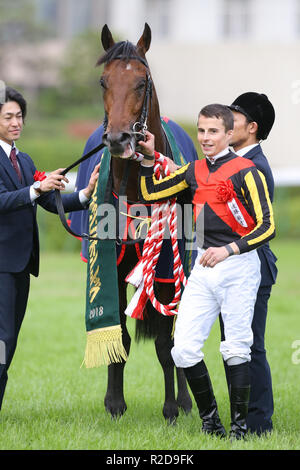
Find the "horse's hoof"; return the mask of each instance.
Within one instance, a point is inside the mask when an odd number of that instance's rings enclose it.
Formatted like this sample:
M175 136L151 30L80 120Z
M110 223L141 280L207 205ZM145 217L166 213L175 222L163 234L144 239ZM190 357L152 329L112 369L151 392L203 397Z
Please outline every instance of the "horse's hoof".
M116 421L121 418L124 414L126 410L126 407L125 409L117 410L113 410L106 408L106 412L109 414L110 414L111 419Z
M189 398L187 399L181 400L177 400L177 404L180 409L187 415L191 413L192 407L192 401L189 396Z
M175 404L165 404L163 408L163 415L165 419L169 425L175 425L176 423L177 418L179 414L177 405Z
M177 417L174 417L166 419L166 421L169 427L170 426L176 426L177 424Z
M112 419L115 420L123 416L127 409L126 403L124 402L117 404L118 403L111 404L113 403L107 403L106 401L105 406L105 408L108 413L110 414Z

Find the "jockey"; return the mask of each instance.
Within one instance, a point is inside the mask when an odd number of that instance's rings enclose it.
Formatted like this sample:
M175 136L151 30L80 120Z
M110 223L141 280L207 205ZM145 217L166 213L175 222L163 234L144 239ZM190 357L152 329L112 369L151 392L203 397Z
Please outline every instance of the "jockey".
M172 354L176 366L183 368L198 407L203 423L202 431L225 437L225 430L220 420L210 378L204 361L203 346L220 311L224 322L225 338L220 347L223 358L227 363L230 377L231 427L231 438L242 439L247 431L246 420L250 389L249 363L253 337L251 326L258 287L260 283L260 261L255 249L275 236L273 212L265 179L252 162L234 154L228 148L233 132L233 116L228 107L218 104L205 106L198 115L198 141L206 158L183 166L169 176L158 181L153 177L154 149L154 136L148 132L146 142L139 142L145 156L141 163L140 190L141 200L147 203L160 201L176 196L186 189L190 188L196 223L198 247L198 256L182 296L177 317Z

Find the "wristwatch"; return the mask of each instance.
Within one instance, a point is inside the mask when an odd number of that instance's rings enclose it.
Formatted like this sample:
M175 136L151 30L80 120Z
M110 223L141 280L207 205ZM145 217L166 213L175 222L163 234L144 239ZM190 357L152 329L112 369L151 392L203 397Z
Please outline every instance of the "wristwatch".
M42 190L40 189L41 181L35 181L33 184L33 188L39 195L42 194Z

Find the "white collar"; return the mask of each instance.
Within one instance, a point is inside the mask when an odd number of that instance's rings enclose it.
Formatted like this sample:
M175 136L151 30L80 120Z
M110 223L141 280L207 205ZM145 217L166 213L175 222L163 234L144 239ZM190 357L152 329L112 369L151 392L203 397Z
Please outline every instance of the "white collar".
M251 150L255 147L259 145L258 143L256 144L252 144L242 148L237 151L233 151L239 156L242 157Z
M15 145L14 141L12 146L6 142L0 139L0 145L8 157L9 159L11 151L14 146L16 149L16 153L17 155L19 151Z
M228 154L230 151L230 149L228 147L224 149L217 154L213 156L210 157L206 156L206 157L211 163L215 163L216 160L221 157Z

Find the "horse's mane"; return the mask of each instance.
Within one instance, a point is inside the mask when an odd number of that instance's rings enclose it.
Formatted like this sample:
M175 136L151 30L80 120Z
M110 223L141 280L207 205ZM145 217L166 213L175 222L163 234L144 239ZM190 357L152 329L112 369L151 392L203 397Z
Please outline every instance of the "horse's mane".
M122 41L116 43L101 56L98 61L96 65L99 66L103 64L109 63L117 58L128 62L131 58L135 57L142 58L138 51L135 45L128 41Z

